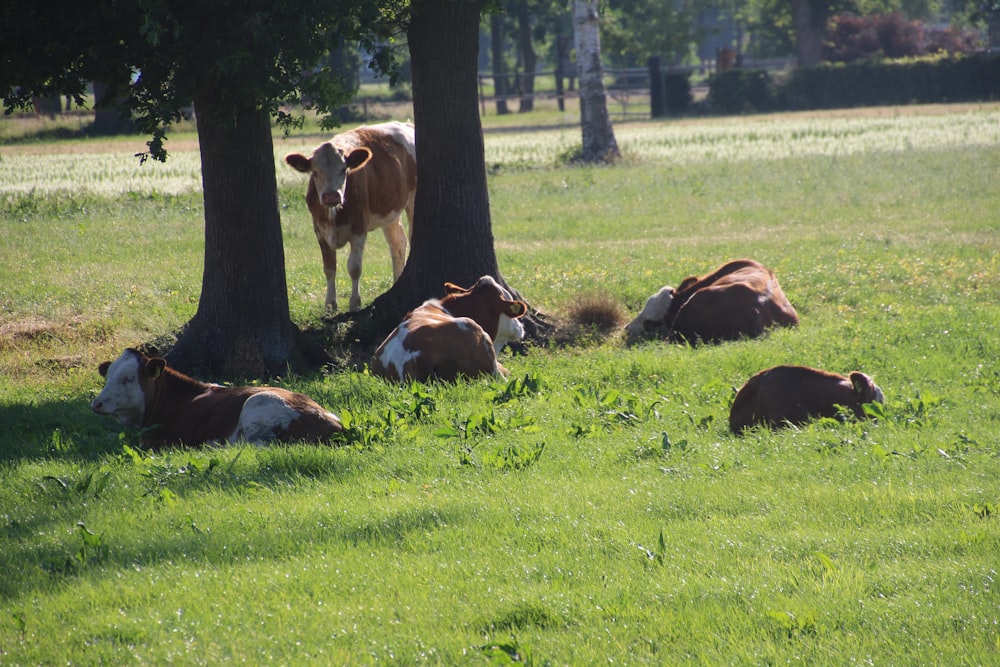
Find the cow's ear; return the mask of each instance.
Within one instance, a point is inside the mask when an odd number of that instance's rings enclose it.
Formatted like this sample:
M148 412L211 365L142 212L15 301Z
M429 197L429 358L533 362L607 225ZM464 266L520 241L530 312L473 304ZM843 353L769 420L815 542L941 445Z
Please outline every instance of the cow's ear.
M371 150L366 147L360 147L355 149L345 157L345 163L349 173L360 169L366 165L372 156Z
M99 374L103 377L107 377L107 372L111 364L111 361L105 361L98 366L98 370Z
M464 293L470 291L451 282L445 282L444 287L447 294L453 294Z
M166 363L164 359L157 357L153 357L148 360L145 366L145 371L148 376L153 379L157 379L161 376L166 365Z
M869 402L873 400L876 393L874 384L870 377L863 373L855 371L850 374L849 378L851 382L854 391L863 402Z
M311 170L311 160L301 153L290 153L285 156L286 163L298 171L304 173L309 173Z
M680 292L685 290L694 285L698 280L698 278L694 276L690 276L681 281L681 282L677 288L674 292Z
M520 318L527 314L528 310L527 304L522 301L504 301L507 308L507 315L512 318Z

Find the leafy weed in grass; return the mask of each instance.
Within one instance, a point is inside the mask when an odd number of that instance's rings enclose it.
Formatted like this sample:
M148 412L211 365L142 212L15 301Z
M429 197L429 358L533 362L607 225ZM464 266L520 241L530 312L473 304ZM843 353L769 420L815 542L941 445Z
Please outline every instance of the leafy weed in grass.
M656 407L661 401L657 399L644 407L638 397L621 393L616 389L605 390L595 385L576 387L572 390L573 403L587 411L594 421L587 423L574 422L570 427L568 432L578 439L598 432L598 426L606 432L621 426L634 426L652 416L657 416Z

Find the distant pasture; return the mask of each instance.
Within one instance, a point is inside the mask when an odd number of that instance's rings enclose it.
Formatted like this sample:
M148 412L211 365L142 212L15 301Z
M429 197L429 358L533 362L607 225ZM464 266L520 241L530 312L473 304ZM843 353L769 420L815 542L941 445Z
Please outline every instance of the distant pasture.
M910 113L889 109L871 110L864 114L810 113L703 120L694 124L686 120L624 124L615 127L616 138L626 160L679 165L717 161L727 163L815 156L846 156L859 154L897 152L904 158L907 151L949 147L979 147L1000 145L1000 107L994 105L968 106L961 113L945 113L932 107L925 113ZM165 163L147 160L141 164L137 155L146 149L141 139L107 141L85 140L64 144L58 153L48 144L26 144L0 149L0 194L67 191L107 195L126 193L177 194L201 188L200 163L196 140L185 136L165 144L171 155ZM580 129L574 123L528 131L485 131L486 163L491 170L552 167L580 141ZM321 135L298 135L285 138L275 137L275 169L279 188L303 183L303 177L283 163L284 154L295 151L309 151L325 138Z

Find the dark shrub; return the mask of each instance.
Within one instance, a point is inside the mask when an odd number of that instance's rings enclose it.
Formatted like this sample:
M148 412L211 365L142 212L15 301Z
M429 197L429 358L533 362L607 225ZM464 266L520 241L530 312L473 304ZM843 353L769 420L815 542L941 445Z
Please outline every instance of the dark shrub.
M686 112L693 99L689 77L689 74L685 72L667 72L664 76L664 93L666 110L668 114L678 115Z
M709 109L712 113L733 114L767 111L773 107L773 97L769 75L765 70L735 68L715 73L710 77L709 84L710 88L707 100Z

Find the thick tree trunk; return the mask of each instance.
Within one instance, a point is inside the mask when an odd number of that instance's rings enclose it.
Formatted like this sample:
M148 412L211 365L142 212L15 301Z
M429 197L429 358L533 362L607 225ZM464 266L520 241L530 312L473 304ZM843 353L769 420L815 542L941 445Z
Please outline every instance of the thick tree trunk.
M503 17L498 13L493 13L490 18L491 51L496 111L498 115L508 114L509 110L506 97L508 93L507 68L504 55L503 24Z
M620 155L607 108L606 91L603 80L603 69L601 61L597 5L597 0L574 0L574 32L579 82L579 92L583 149L581 158L585 162L614 162Z
M797 59L799 66L810 66L819 64L822 58L824 26L824 18L814 12L812 4L813 0L792 0L793 25L795 32Z
M407 312L429 298L442 297L446 280L467 287L483 275L491 275L504 282L497 265L491 224L482 128L477 107L477 62L480 13L485 3L481 0L443 2L428 0L416 4L407 34L411 58L413 103L418 174L410 253L404 271L389 291L377 298L363 314L371 319L357 324L351 334L361 345L377 345Z
M242 106L207 95L195 100L201 159L205 212L205 253L202 288L198 310L167 357L171 364L185 372L204 377L265 378L306 370L325 360L320 346L306 339L290 319L269 115L250 103Z

